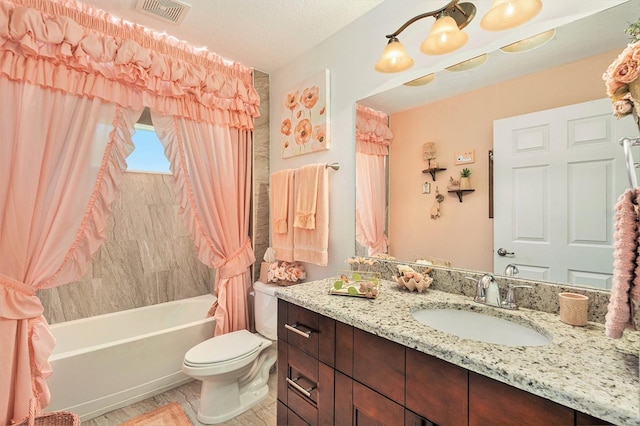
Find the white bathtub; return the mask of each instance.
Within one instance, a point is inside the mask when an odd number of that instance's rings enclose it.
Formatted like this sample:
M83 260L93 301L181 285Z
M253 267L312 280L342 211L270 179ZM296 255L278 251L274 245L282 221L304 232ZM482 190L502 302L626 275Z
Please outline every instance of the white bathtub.
M54 374L47 380L51 393L51 402L45 411L72 410L85 420L147 398L193 380L181 372L184 354L196 344L213 336L215 325L213 317L206 318L207 312L215 300L213 294L191 298L51 325L51 331L58 341L50 359Z

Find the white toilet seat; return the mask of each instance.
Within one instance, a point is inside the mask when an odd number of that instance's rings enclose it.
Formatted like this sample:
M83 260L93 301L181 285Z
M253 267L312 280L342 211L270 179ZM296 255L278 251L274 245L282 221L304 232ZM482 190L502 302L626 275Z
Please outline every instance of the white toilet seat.
M185 355L185 362L192 365L209 364L228 361L241 357L259 348L264 339L253 334L246 330L240 330L214 337L200 343L189 350Z
M239 330L209 339L193 347L186 353L183 362L183 371L188 374L197 376L202 375L219 374L235 370L253 361L256 357L266 346L270 346L272 342L258 335L253 334L246 330Z

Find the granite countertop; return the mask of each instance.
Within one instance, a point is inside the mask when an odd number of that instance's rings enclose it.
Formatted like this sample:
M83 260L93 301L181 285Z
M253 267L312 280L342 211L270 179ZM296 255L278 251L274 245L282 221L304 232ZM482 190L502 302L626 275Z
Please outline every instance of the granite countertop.
M640 424L640 391L639 368L640 332L627 331L621 339L606 338L603 324L589 322L587 326L575 327L561 322L558 315L528 309L504 310L477 304L468 297L429 289L422 293L400 289L396 283L384 280L380 281L380 294L376 300L327 294L336 277L275 289L277 297L339 321L417 350L437 357L459 366L612 423L621 425ZM413 311L428 307L444 307L452 304L509 318L535 329L551 339L552 344L535 347L515 347L486 343L462 338L441 332L420 323L411 316Z

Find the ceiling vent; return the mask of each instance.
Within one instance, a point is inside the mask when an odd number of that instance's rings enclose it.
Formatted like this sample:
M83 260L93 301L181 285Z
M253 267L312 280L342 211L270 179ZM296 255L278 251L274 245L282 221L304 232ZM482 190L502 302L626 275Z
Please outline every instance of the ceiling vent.
M136 4L136 10L148 15L161 19L161 20L175 24L180 24L191 7L191 5L178 0L138 0Z

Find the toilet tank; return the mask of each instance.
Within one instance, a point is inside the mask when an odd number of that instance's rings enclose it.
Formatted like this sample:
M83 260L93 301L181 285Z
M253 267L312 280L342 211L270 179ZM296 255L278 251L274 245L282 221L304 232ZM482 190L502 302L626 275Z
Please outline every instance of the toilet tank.
M254 300L255 322L256 331L264 337L271 340L277 340L277 299L274 293L278 285L276 284L266 284L259 281L254 283Z

